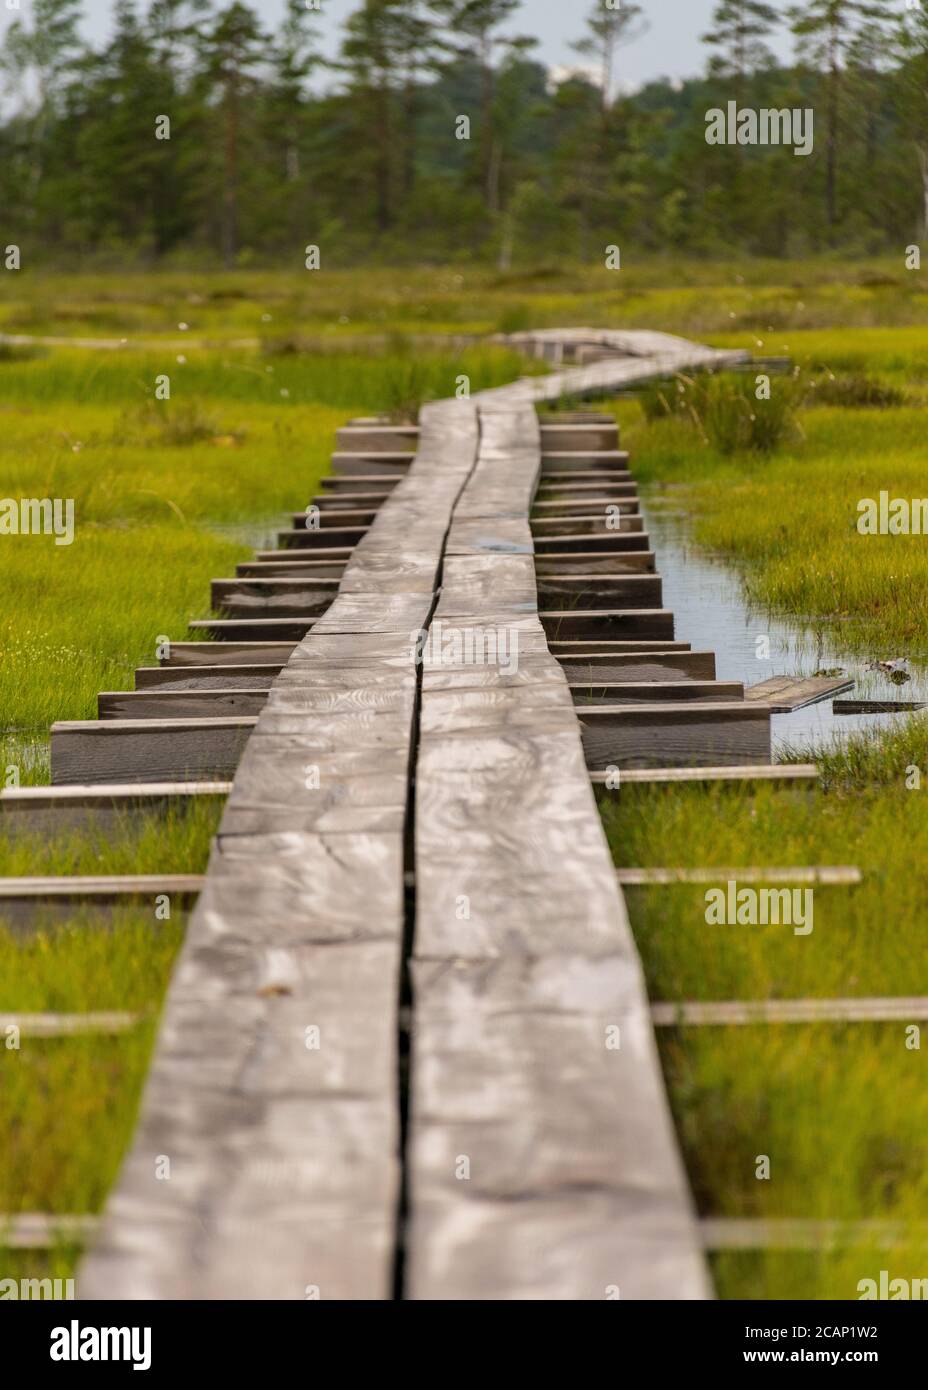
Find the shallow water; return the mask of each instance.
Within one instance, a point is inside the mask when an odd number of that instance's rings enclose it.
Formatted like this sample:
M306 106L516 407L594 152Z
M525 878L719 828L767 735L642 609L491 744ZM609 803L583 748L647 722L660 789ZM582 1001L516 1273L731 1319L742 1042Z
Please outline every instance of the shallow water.
M837 668L856 682L853 689L840 692L839 699L928 700L928 659L914 660L912 653L876 650L868 654L846 652L841 648L839 627L821 630L797 621L774 617L748 603L740 577L724 560L697 547L689 537L687 516L674 505L642 489L642 511L663 580L664 606L675 613L677 639L691 642L692 649L716 652L718 679L741 680L747 687L776 675L807 676ZM831 698L800 710L771 716L774 755L821 745L860 731L893 727L908 714L834 715ZM865 670L869 660L909 656L910 681L896 685L884 673ZM756 655L756 638L768 636L770 656L766 661Z

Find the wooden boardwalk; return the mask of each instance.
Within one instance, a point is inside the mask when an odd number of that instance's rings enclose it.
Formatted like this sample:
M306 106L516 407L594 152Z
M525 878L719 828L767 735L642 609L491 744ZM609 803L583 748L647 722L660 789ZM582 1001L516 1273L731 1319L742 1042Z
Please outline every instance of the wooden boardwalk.
M801 787L815 770L770 768L770 703L716 677L714 657L676 638L613 420L580 412L538 417L536 405L746 358L659 335L579 331L515 335L527 350L582 365L421 410L419 428L356 421L340 432L332 471L311 512L295 513L278 546L213 582L214 618L193 626L213 639L176 642L162 666L138 671L135 693L102 692L98 721L54 727L52 790L0 798L2 824L66 815L80 819L178 796L229 794L168 996L136 1134L78 1280L83 1298L567 1299L712 1297L704 1249L667 1105L653 1028L681 1022L650 1003L596 804L618 780L777 779ZM17 902L48 891L20 879ZM101 1025L132 1027L129 1014Z

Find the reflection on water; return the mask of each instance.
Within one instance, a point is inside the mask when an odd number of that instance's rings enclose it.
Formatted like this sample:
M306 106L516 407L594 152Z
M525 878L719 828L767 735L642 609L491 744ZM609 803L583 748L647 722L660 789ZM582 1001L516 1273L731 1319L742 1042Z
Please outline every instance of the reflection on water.
M686 515L642 489L642 510L663 581L664 606L675 613L676 638L690 642L693 649L716 652L718 679L743 681L746 687L776 675L809 676L838 668L856 683L853 689L840 693L844 699L928 700L928 660L925 653L875 651L868 655L851 655L841 649L839 627L818 631L809 626L773 618L747 602L739 576L722 561L697 548L688 537ZM833 715L831 698L800 710L772 716L773 751L801 749L860 731L891 727L907 716L899 714ZM910 681L898 686L881 672L866 670L868 659L888 659L909 656ZM756 639L765 634L769 639L770 658L762 661L756 654Z

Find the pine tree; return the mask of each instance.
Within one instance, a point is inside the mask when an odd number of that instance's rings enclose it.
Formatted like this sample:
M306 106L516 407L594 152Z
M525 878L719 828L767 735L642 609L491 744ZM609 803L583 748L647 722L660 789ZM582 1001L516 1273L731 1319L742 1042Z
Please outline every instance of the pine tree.
M713 30L702 36L702 41L716 50L710 61L710 75L733 79L735 86L735 98L740 108L743 102L745 83L749 74L773 63L773 55L766 41L776 25L778 17L774 7L763 0L719 0L712 15Z
M793 6L790 12L793 33L800 41L800 55L805 50L818 68L824 73L826 93L826 157L825 202L828 225L833 231L838 221L838 179L840 152L843 87L843 74L847 53L863 23L886 24L893 18L890 0L805 0L805 4Z
M598 4L585 19L588 33L571 45L576 52L594 59L598 62L603 114L607 114L611 105L614 80L615 55L618 48L633 42L647 30L646 22L638 23L643 14L642 7L633 0L616 9L604 8Z
M254 12L239 0L235 1L217 16L209 30L199 35L199 45L203 60L203 76L208 90L216 95L221 128L222 160L220 238L224 265L231 267L235 262L239 245L239 204L240 164L244 97L253 85L253 72L269 58L268 41Z
M496 55L498 48L508 53L525 52L537 42L532 37L500 35L497 31L519 10L520 0L430 0L431 7L443 18L450 35L449 46L458 54L475 62L480 74L480 106L478 163L487 211L494 217L500 210L500 175L502 151L496 127L495 113Z

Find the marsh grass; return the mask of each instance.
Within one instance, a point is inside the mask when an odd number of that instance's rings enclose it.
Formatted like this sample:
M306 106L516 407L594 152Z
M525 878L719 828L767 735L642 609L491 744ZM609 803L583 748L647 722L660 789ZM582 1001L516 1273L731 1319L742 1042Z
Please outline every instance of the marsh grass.
M628 786L600 797L603 819L616 864L734 868L759 865L857 864L864 877L859 887L816 887L812 935L794 936L791 926L709 926L705 920L707 884L625 890L651 999L745 1000L928 994L928 883L922 867L928 854L928 821L920 797L896 775L869 786L859 755L838 770L838 753L823 787L785 789L765 784L664 787ZM661 1051L677 1125L699 1208L706 1215L865 1219L928 1220L928 1098L921 1051L908 1049L905 1023L875 1025L772 1026L660 1030ZM856 1298L856 1281L884 1267L902 1276L928 1257L928 1246L914 1238L893 1249L826 1252L814 1258L762 1252L714 1257L714 1268L722 1297ZM754 1162L760 1153L771 1156L772 1181L757 1181Z

